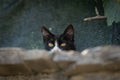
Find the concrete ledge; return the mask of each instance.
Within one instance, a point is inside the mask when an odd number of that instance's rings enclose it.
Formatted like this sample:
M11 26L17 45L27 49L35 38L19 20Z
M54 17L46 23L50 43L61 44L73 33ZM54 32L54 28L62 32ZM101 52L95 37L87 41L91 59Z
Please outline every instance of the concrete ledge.
M36 49L32 50L27 50L19 48L0 48L0 75L3 76L22 76L24 75L29 76L33 75L44 74L55 75L59 73L63 75L64 75L65 80L69 78L67 77L72 77L68 79L74 80L78 80L78 75L85 75L92 74L96 75L100 73L113 74L117 73L118 75L120 72L120 47L118 46L99 46L101 47L97 47L83 50L82 52L71 51L65 52L67 51L60 52L56 52L52 54L48 54L50 53L44 50L40 50ZM82 79L85 80L87 79ZM109 76L108 74L107 76ZM119 78L120 80L120 77Z

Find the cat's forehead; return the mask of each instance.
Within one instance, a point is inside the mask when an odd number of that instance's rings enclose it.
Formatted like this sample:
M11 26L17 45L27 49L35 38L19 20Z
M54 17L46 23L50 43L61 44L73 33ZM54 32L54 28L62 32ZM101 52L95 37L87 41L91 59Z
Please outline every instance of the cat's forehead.
M59 39L59 36L57 35L56 35L49 37L48 41L49 40L50 41L54 41Z
M54 35L54 39L59 39L60 37L60 35Z
M58 35L54 35L54 38L57 39L60 37Z
M49 41L57 41L58 42L62 40L62 36L60 35L55 35L52 37L50 37Z

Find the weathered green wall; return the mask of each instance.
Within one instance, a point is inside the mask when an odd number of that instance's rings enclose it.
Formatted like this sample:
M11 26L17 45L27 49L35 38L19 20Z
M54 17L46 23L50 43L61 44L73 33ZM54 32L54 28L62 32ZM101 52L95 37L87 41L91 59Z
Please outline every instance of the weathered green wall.
M108 25L113 25L111 24L115 21L116 22L120 22L120 0L105 0L103 1L104 3L105 16L107 16L107 21Z
M14 46L28 48L38 48L42 49L43 47L42 37L40 31L41 26L44 25L51 29L52 32L57 33L62 33L66 26L72 23L75 29L75 42L77 49L77 50L81 50L85 48L101 45L109 44L111 43L110 36L110 30L107 26L106 20L99 20L87 22L84 22L83 19L87 17L94 16L95 16L94 5L93 0L17 0L19 1L13 0L0 0L0 47L7 47Z
M111 34L110 32L112 40L112 44L116 45L120 45L120 0L105 0L103 1L104 5L105 15L107 18L107 23L108 25L111 29Z

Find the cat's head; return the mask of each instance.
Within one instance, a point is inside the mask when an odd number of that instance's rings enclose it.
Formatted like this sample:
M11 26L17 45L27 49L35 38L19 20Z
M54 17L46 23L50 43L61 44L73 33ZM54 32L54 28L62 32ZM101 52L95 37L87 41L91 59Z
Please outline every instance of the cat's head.
M66 50L75 50L74 41L74 29L72 25L69 25L62 34L58 36L59 35L55 35L48 30L44 25L41 29L41 30L43 37L43 38L45 49L52 52Z

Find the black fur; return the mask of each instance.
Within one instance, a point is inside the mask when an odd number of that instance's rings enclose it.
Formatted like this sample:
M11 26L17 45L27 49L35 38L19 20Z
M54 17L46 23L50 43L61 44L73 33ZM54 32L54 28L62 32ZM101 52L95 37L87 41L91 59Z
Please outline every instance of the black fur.
M41 30L43 37L44 45L46 50L50 51L54 46L53 47L49 47L48 44L49 43L55 44L56 39L58 43L58 47L62 50L75 50L74 39L74 30L72 25L70 25L64 30L66 31L62 32L64 33L59 36L57 36L53 34L44 26L41 28ZM60 46L60 44L63 44L61 43L66 43L66 46Z

